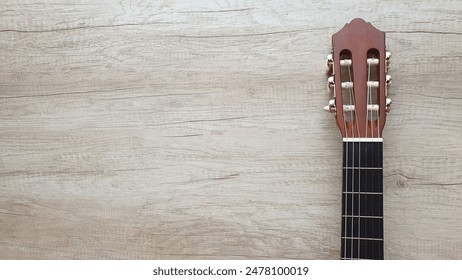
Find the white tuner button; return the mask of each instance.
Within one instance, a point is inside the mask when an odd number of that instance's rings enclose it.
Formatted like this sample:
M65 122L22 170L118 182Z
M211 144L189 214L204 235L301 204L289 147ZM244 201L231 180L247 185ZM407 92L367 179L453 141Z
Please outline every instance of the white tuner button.
M335 113L336 111L335 100L333 99L331 99L328 104L328 105L323 107L324 110L328 112Z
M328 55L327 56L327 64L330 68L332 66L333 62L333 55L332 53Z
M386 75L386 82L388 88L391 84L392 78L392 76L391 75Z
M327 80L328 86L329 89L333 89L334 87L335 82L334 81L334 76L329 76Z
M389 98L387 98L386 101L386 107L385 109L387 113L390 112L391 108L392 100Z

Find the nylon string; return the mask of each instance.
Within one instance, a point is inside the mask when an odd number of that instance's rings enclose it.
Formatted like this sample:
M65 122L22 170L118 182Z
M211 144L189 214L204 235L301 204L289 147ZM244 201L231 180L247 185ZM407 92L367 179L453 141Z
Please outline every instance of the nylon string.
M354 237L354 220L353 216L354 204L354 169L355 168L351 169L352 174L351 179L351 230L351 237ZM349 146L350 144L348 131L345 118L346 116L345 110L343 110L344 124L346 140L345 149L346 149L345 154L346 167L348 167L349 157ZM348 203L347 194L345 194L345 200L344 211L345 215L344 220L344 236L347 237L347 223ZM357 137L360 138L357 114L355 109L354 112L353 113L351 109L349 113L350 120L354 119L356 123L356 127L358 131ZM349 89L349 104L354 106L356 108L355 98L354 93L354 85L352 90L351 86ZM345 173L345 191L348 192L348 181L349 183L348 174L348 168L346 168ZM350 243L351 247L350 254L350 258L353 258L354 246L354 238L350 238ZM344 238L344 258L348 257L347 256L347 238ZM355 149L354 143L352 143L352 155L353 153L352 162L352 167L356 166L355 165L354 151ZM351 69L349 65L348 66L349 82L352 82L351 75ZM353 130L351 137L355 138ZM358 248L358 257L359 255L359 247ZM359 141L359 148L360 146L360 139ZM359 245L359 239L357 244Z
M349 89L349 94L352 99L355 108L354 113L354 120L356 124L357 133L358 141L358 166L360 167L361 161L360 153L361 149L361 140L358 121L356 108L357 108L355 100L354 89L354 83L353 87ZM351 219L352 237L354 232L354 220L353 216L354 212L354 174L355 170L353 167L352 172L352 193L351 197L352 203L352 217ZM356 166L355 165L355 161L354 156L355 154L354 149L354 140L352 145L353 154L352 163L352 167ZM358 204L358 237L360 232L359 229L360 221L359 212L359 208L360 204ZM349 67L348 65L349 81L352 82L351 71L350 65ZM354 243L354 239L352 239L351 248L351 254L353 258ZM358 239L357 243L358 259L359 257L360 243L360 239ZM359 193L360 175L360 168L358 170L358 191ZM358 193L358 203L360 202ZM354 131L353 134L352 132L354 139ZM350 103L351 105L351 100ZM351 110L350 113L351 115Z

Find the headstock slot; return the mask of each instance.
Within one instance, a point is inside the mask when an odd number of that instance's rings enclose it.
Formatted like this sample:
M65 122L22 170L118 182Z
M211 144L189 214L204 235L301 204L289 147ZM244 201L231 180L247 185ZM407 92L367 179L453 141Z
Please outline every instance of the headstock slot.
M338 73L341 82L341 86L339 90L341 92L342 98L343 113L343 117L345 124L346 128L352 128L355 119L355 115L354 104L355 106L354 98L353 83L352 85L354 79L353 74L353 69L352 56L350 51L345 49L341 51L339 55L340 61L340 73Z
M380 60L380 52L376 49L370 49L367 54L366 64L367 70L367 120L366 137L379 137L379 130L377 130L379 125L380 115L380 111L379 109L381 105L380 102L380 83L384 82L380 80L380 68L382 64Z

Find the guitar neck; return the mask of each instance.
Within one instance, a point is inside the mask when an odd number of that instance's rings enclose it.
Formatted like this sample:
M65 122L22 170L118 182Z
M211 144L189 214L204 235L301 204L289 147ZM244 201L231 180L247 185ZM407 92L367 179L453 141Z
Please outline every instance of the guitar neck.
M343 147L343 178L342 201L341 259L384 259L383 240L383 143L381 138L370 138L352 139L344 138Z

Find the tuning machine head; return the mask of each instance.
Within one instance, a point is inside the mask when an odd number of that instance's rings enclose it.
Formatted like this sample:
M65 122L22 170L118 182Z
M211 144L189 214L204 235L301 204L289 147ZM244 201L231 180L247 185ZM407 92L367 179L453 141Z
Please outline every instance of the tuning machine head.
M389 51L385 52L385 57L387 65L389 65L391 57L391 52L387 52Z
M327 85L329 90L333 90L335 84L334 77L335 76L331 76L329 77L328 77L327 81Z
M329 76L331 76L333 72L333 55L331 52L328 56L327 54L327 64L328 70L327 68L326 74Z
M392 76L390 75L386 75L386 83L387 87L390 87L392 80Z
M386 113L389 113L391 109L391 104L393 103L391 99L390 98L386 98L386 105L385 109Z
M329 101L328 105L323 107L323 109L327 112L334 113L334 116L336 112L336 108L335 101L336 100L333 99L329 100Z
M333 54L331 53L327 55L327 65L328 67L332 67L333 63Z
M385 54L386 68L386 72L388 72L390 68L391 56L391 52L386 51Z
M329 76L327 80L327 87L331 94L334 87L334 83L333 68L333 53L329 53L331 54L327 55L327 63L328 69L326 74Z

